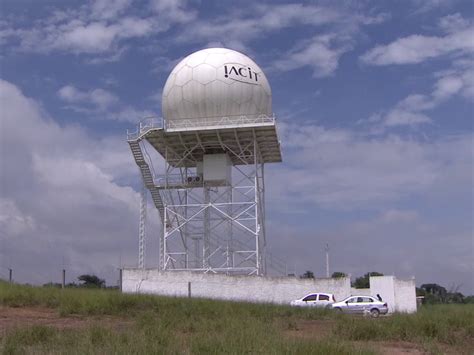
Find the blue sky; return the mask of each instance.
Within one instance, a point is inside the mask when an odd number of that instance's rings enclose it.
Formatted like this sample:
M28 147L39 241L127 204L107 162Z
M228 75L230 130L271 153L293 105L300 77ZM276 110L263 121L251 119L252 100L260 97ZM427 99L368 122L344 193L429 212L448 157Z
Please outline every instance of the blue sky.
M278 118L285 162L267 167L268 237L271 252L287 261L299 273L309 270L324 276L324 244L331 244L331 269L358 276L370 270L405 277L415 276L418 284L432 281L473 294L473 166L474 34L472 1L310 1L306 2L143 0L52 1L2 0L0 21L1 109L0 275L6 275L6 267L14 267L17 281L41 283L59 279L64 264L71 279L79 273L95 272L114 284L118 265L136 264L139 177L124 136L142 117L161 114L161 90L171 69L183 57L204 47L227 47L247 53L264 69L273 91L273 109ZM150 213L149 267L156 265L157 213Z

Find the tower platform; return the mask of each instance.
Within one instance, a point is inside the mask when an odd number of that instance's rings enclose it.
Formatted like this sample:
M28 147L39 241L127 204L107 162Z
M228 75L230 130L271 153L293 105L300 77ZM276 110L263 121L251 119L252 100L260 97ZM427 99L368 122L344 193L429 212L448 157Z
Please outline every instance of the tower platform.
M196 167L196 163L203 160L204 154L211 154L228 153L233 165L246 165L255 163L253 144L255 140L259 154L256 160L260 163L273 163L282 161L281 149L274 116L258 115L260 116L242 116L227 118L194 120L182 120L178 122L172 122L166 126L156 119L146 121L141 123L135 132L126 134L129 142L145 139L174 167Z

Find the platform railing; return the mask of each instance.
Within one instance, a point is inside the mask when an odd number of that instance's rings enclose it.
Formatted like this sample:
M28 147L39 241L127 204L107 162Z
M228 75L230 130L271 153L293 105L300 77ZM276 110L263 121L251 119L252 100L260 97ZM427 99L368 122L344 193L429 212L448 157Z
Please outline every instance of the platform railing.
M201 128L248 125L257 124L274 124L276 119L275 115L257 114L259 115L245 115L223 116L196 118L184 118L168 120L165 121L162 117L147 117L140 121L135 130L127 130L127 140L136 140L151 129L162 128L173 131L178 130L189 130Z
M135 140L137 139L149 130L157 128L163 128L163 119L164 118L155 116L153 117L147 117L141 120L138 124L135 130L131 131L127 129L127 140Z
M228 125L237 126L239 125L254 124L275 123L275 115L257 114L259 115L245 115L223 116L196 118L185 118L166 120L165 125L165 130L179 130L194 129L204 127L224 126Z

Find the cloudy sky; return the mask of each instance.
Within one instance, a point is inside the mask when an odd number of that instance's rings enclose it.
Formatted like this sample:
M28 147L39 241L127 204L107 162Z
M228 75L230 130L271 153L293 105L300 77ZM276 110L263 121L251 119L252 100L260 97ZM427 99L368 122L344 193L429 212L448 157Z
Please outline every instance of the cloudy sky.
M312 269L318 277L325 275L324 245L330 243L332 271L342 271L357 276L372 270L404 277L416 276L417 283L435 282L473 294L473 165L474 35L472 2L451 0L266 2L262 1L110 0L82 1L42 0L2 0L0 6L0 142L0 278L12 266L16 281L38 283L60 280L60 269L67 268L69 282L80 273L95 273L115 285L119 265L136 266L139 176L124 135L143 117L161 114L161 91L170 69L185 55L205 47L228 47L248 54L263 68L273 89L273 109L278 118L285 162L267 167L268 239L271 252L286 261L299 274ZM157 265L158 213L150 209L148 267Z

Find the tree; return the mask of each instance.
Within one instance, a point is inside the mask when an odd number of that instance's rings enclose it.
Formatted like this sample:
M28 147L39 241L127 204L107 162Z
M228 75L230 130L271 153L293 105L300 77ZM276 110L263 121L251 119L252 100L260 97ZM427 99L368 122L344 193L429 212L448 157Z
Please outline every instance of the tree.
M347 277L347 274L343 272L332 272L334 273L330 276L333 278L342 278Z
M424 299L425 303L431 304L440 303L445 303L447 300L448 292L444 287L434 283L430 283L432 284L424 284L419 287L424 291L425 301Z
M417 296L424 296L423 303L428 304L451 303L459 303L459 304L472 302L469 298L464 296L459 290L461 286L452 286L449 291L444 287L435 283L430 283L428 284L422 284L416 291Z
M447 295L447 300L446 298L447 303L457 303L457 304L461 303L465 303L465 296L460 292L449 292Z
M470 296L466 296L464 299L464 303L470 304L474 304L474 296L472 295Z
M78 280L82 282L81 286L84 287L89 287L93 288L95 287L100 288L105 287L105 280L101 279L94 275L90 275L87 274L83 275L79 275Z
M304 274L299 277L302 279L314 279L315 277L314 278L314 273L311 271L307 270Z
M369 280L370 276L385 276L381 273L377 272L369 272L365 274L365 275L355 279L355 280L352 285L354 288L361 289L365 289L370 288L370 284Z
M447 294L447 303L465 303L465 296L459 291L462 285L457 285L453 284L449 289L448 293Z
M429 284L423 284L419 287L424 291L425 301L425 303L433 304L440 303L445 303L447 300L447 296L448 294L447 289L435 283L431 283Z

